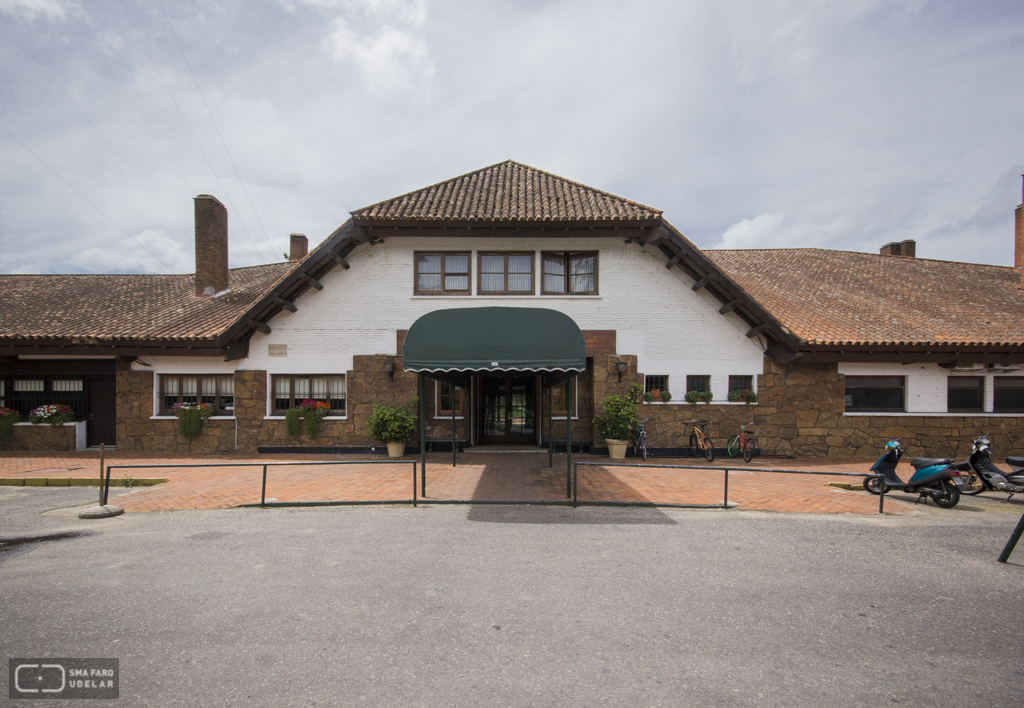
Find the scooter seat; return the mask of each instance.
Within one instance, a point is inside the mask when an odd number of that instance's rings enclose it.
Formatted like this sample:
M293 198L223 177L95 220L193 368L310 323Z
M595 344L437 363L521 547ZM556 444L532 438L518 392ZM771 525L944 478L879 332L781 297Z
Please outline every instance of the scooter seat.
M910 462L915 469L919 469L936 465L948 465L953 463L953 458L915 458Z
M1014 467L1024 468L1024 457L1006 457L1006 463Z

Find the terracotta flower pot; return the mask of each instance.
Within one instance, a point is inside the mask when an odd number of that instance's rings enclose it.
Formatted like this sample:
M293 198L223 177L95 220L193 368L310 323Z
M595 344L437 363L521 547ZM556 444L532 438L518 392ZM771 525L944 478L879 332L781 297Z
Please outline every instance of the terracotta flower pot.
M610 439L606 439L609 451L609 455L611 459L624 459L626 454L626 450L629 444L627 441Z
M387 443L389 458L400 458L404 456L406 442L389 442Z

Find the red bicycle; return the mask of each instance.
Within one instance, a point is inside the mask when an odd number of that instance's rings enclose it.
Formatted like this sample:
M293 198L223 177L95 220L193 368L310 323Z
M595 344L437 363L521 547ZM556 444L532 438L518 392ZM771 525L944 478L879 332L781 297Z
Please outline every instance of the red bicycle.
M754 454L756 442L754 437L747 434L745 429L749 427L754 427L754 423L745 424L740 426L740 434L730 438L727 444L727 451L730 457L735 457L742 451L743 458L746 462L750 462Z

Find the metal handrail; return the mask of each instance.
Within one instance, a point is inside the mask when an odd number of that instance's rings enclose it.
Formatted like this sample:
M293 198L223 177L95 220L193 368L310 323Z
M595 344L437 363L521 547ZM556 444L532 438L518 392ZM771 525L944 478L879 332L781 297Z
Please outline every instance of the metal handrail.
M880 478L879 513L884 513L884 498L887 485L884 484L884 474L877 473L824 472L800 470L786 470L744 467L740 468L688 465L667 465L622 463L575 462L573 472L573 507L578 507L578 466L610 467L627 467L673 469L689 469L724 472L723 502L720 504L706 505L670 505L674 507L699 508L723 508L728 509L728 485L730 469L746 472L751 471L770 473L839 476L846 476L862 478L875 477Z
M412 506L417 507L417 494L416 483L418 461L412 460L338 460L334 461L259 462L187 464L144 464L122 465L107 465L104 484L102 505L107 505L110 482L110 473L112 469L169 468L243 467L263 467L262 487L260 507L265 509L266 503L267 468L271 466L304 466L349 465L413 464L413 495L411 500ZM316 505L343 503L349 502L310 502L307 504ZM410 500L393 500L385 503L409 503ZM291 503L271 504L274 505L294 505Z

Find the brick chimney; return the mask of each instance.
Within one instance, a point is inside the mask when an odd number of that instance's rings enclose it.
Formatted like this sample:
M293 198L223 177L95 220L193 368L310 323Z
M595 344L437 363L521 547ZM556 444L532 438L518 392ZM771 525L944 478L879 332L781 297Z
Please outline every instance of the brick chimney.
M912 258L916 258L916 241L909 239L901 242L892 242L881 247L879 254L889 256L898 256Z
M1015 214L1015 267L1021 270L1021 285L1024 286L1024 184L1022 184L1022 204L1016 207Z
M195 212L195 257L196 261L195 284L195 296L200 297L211 297L228 289L229 285L228 260L228 219L227 210L221 202L211 195L202 194L194 198Z
M292 233L290 236L290 246L289 261L299 261L307 255L308 251L308 239L304 234L298 233Z

